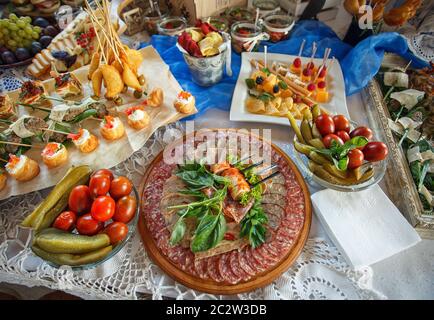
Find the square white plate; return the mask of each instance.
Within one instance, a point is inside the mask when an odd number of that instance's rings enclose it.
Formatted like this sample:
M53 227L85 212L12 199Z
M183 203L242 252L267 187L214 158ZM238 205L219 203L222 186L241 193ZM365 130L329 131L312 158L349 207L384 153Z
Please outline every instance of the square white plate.
M235 121L256 122L289 125L288 118L249 113L245 107L245 102L248 96L248 88L244 80L251 75L253 68L250 63L250 60L255 59L257 60L264 59L264 53L260 52L242 52L242 59L241 68L233 95L230 112L230 120ZM342 114L349 118L348 110L346 105L345 86L342 71L339 63L336 59L327 75L327 84L330 95L330 101L321 105L334 114ZM270 66L274 61L289 64L297 57L295 56L282 54L268 53L267 60ZM323 61L320 57L313 60L316 66L320 65ZM303 65L309 62L311 58L305 57L301 57Z

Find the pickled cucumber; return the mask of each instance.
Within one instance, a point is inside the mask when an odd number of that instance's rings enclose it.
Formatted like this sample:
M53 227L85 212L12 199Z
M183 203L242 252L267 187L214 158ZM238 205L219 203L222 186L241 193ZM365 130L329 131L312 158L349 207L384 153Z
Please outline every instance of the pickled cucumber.
M325 146L322 141L321 139L315 138L308 141L308 143L312 146L313 146L318 149L324 149L325 147Z
M74 254L56 253L51 253L44 250L34 245L33 244L32 249L34 253L43 259L49 261L58 265L62 265L77 266L97 262L101 260L105 257L112 251L113 247L111 246L107 246L97 250L84 254L78 255Z
M79 235L66 232L53 228L49 228L43 230L35 236L34 244L43 250L52 253L82 254L106 247L110 244L110 240L107 234L102 233L92 236Z
M294 131L296 135L299 142L304 143L305 143L305 141L301 133L300 129L297 124L297 122L293 115L292 115L290 111L289 113L288 111L287 116Z
M309 141L313 139L312 132L310 125L308 121L309 120L303 119L300 127L301 133L305 141Z
M311 151L315 151L315 148L311 146L304 144L297 142L299 141L294 141L294 146L297 151L308 156Z

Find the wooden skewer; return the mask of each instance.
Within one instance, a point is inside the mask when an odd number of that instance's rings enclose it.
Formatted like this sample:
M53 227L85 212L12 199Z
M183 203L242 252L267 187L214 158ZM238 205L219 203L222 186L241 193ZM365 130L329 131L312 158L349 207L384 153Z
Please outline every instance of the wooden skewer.
M300 57L304 48L304 46L306 41L304 38L300 46L299 52L297 57Z
M68 135L70 133L66 132L60 131L47 128L40 128L36 130L40 130L50 132L62 134Z
M0 158L0 161L6 163L8 163L8 161L2 158Z
M0 141L0 144L4 144L20 146L28 147L33 148L33 147L40 148L44 148L44 146L36 145L31 145L27 144L19 143L4 141Z

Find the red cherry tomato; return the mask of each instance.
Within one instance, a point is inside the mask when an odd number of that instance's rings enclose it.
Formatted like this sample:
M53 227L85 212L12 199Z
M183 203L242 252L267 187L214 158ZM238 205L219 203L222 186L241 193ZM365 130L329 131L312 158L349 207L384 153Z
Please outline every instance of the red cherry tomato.
M107 175L98 175L91 177L89 184L90 194L92 198L95 198L99 196L105 195L109 192L110 188L110 177Z
M335 125L332 117L326 114L322 114L317 117L317 118L315 122L317 128L322 136L326 136L328 134L334 133L335 131Z
M347 131L339 131L335 134L340 138L341 138L344 143L349 140L350 140L350 137Z
M85 235L91 236L96 234L104 228L104 223L93 219L90 213L88 213L78 218L76 225L76 229L80 234Z
M105 175L109 177L110 179L110 181L114 179L113 173L108 169L101 169L96 171L92 174L91 178L92 177L100 175Z
M75 226L75 224L77 220L77 216L74 212L70 211L64 211L56 218L53 224L53 227L62 230L67 231L71 231Z
M327 134L322 140L326 148L330 148L331 144L331 141L335 140L338 144L343 145L344 143L340 137L334 134Z
M110 195L116 200L131 193L133 185L129 179L123 176L119 176L121 177L116 178L111 182L110 191Z
M78 214L82 214L89 211L91 207L92 203L92 199L90 193L89 187L85 185L80 185L73 188L69 196L68 205L70 210L77 213Z
M106 196L98 196L94 201L91 208L91 214L94 219L98 221L104 222L112 218L115 212L116 203L115 202L112 197Z
M363 136L370 140L373 138L373 134L372 130L366 127L362 126L351 131L350 136L352 138L358 136Z
M388 149L386 145L382 142L368 142L364 147L363 149L364 159L368 161L373 162L384 160L387 157L388 153Z
M333 121L335 125L335 131L344 131L348 133L350 132L350 123L348 119L343 115L336 115L333 117Z
M104 231L109 237L110 238L110 242L112 245L117 243L122 240L127 236L128 232L128 227L125 223L119 222L113 222L107 226Z
M348 152L348 160L349 158L348 167L350 169L354 169L359 167L363 164L364 156L364 155L362 151L358 149L353 149Z
M118 200L116 204L116 208L114 216L111 218L115 221L126 223L127 223L134 217L137 206L137 202L135 197L130 195L122 197Z

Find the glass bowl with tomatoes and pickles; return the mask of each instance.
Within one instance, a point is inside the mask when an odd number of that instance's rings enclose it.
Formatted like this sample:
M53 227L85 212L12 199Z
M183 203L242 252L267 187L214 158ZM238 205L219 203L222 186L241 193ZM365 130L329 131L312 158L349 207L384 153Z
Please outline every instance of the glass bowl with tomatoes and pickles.
M127 177L114 174L111 170L103 169L92 172L89 166L78 166L70 169L64 177L52 190L45 200L23 221L22 225L33 228L34 232L32 251L50 265L54 267L69 266L74 270L83 270L93 268L112 258L124 247L128 240L135 231L139 214L139 198L137 190Z
M293 144L295 157L298 165L311 180L324 187L340 191L349 192L360 191L378 183L383 178L386 171L388 149L387 145L380 141L376 141L372 130L364 126L359 126L342 115L332 115L317 105L313 105L312 110L306 111L302 120L299 124L292 116L288 115L291 125L295 132Z

